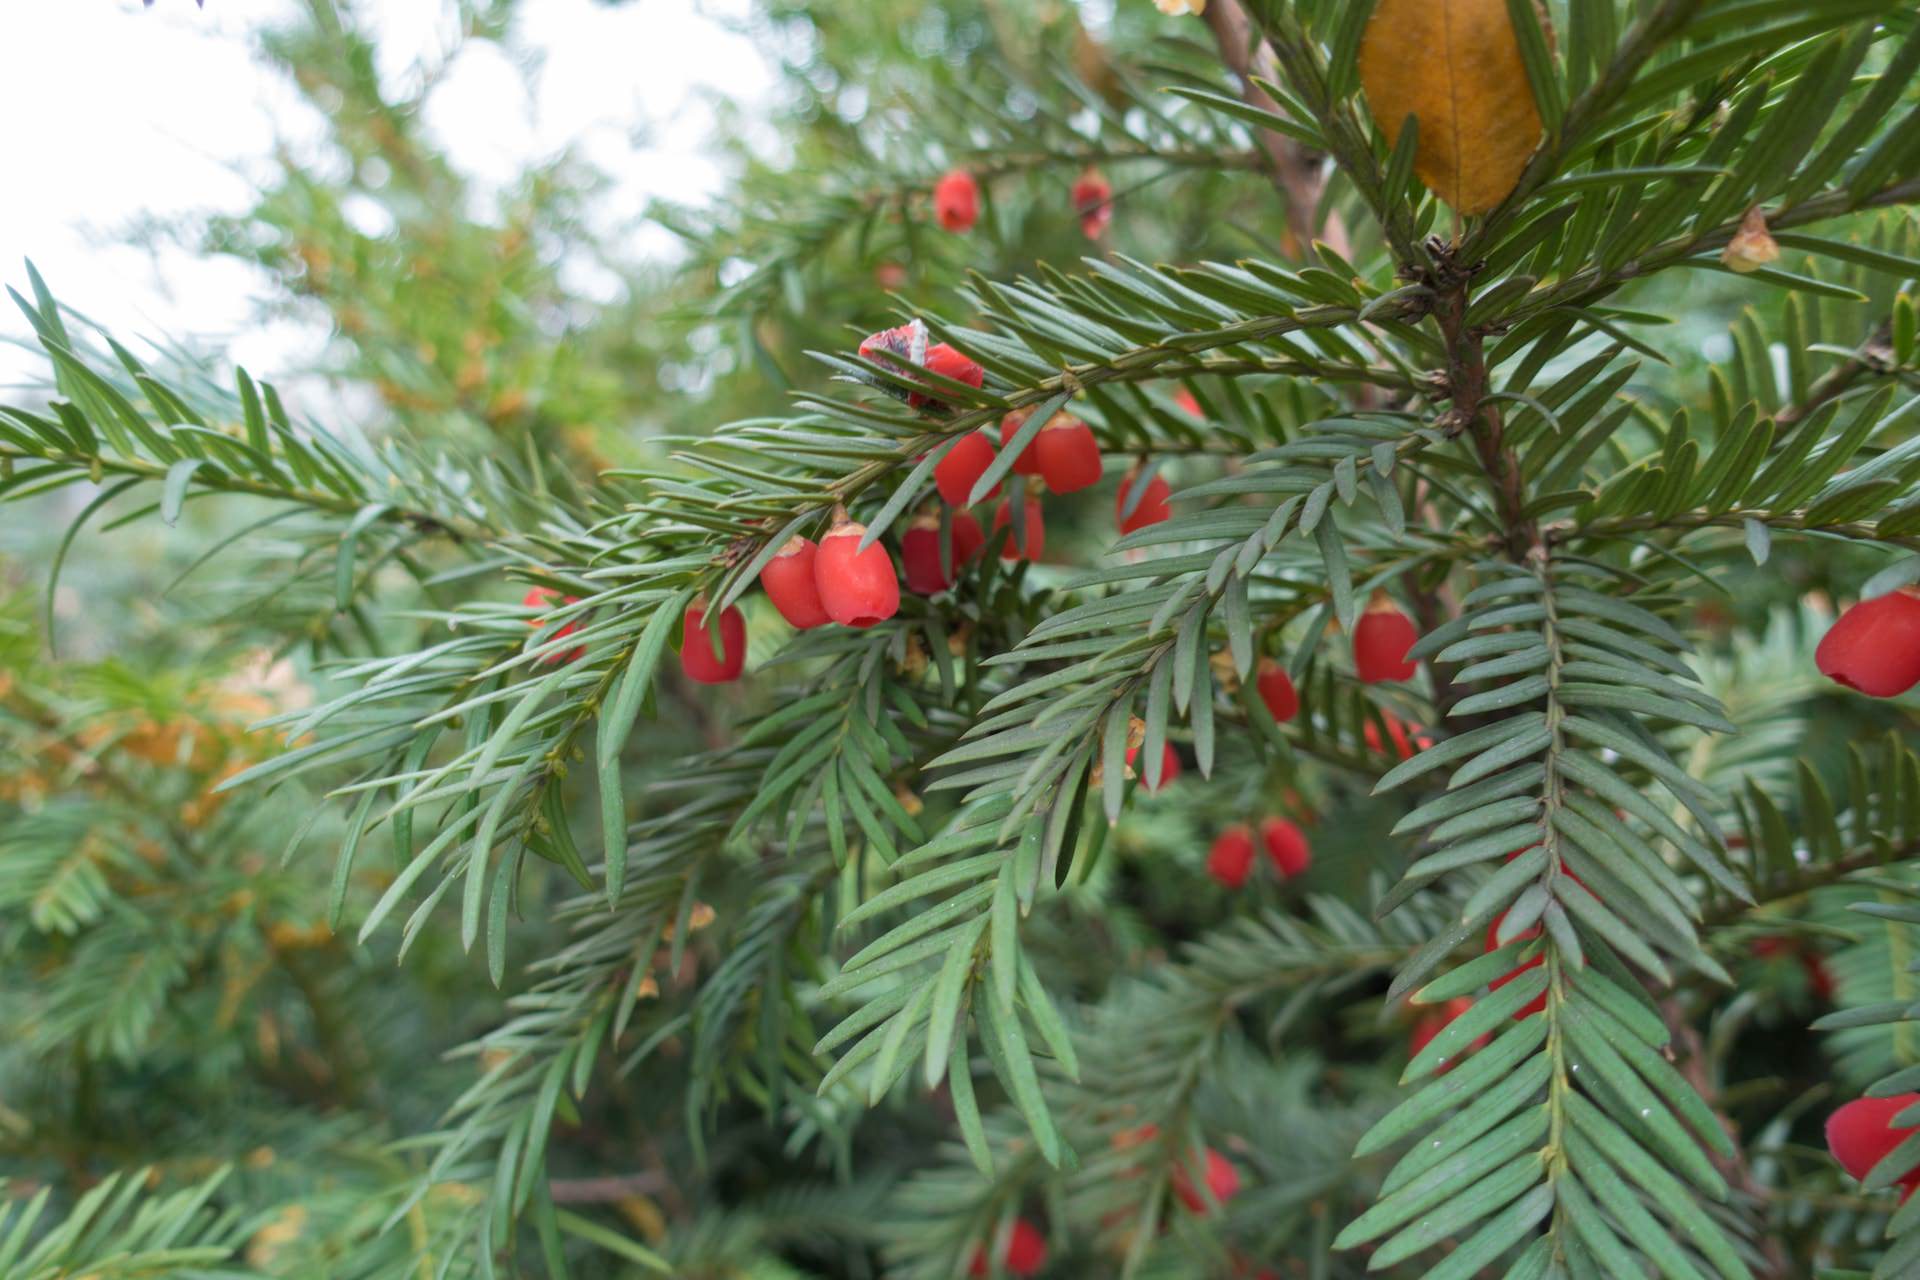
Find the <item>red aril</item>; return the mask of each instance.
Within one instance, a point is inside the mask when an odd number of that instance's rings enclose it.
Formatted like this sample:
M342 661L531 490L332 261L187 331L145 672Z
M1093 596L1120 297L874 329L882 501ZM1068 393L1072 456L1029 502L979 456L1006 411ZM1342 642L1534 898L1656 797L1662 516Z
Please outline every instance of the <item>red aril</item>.
M1243 886L1252 870L1254 859L1253 835L1244 824L1235 824L1227 828L1218 835L1211 845L1206 864L1207 873L1226 888L1237 890Z
M1262 658L1256 668L1256 689L1262 701L1277 723L1287 723L1300 711L1298 693L1286 669L1272 658Z
M1032 409L1012 410L1003 416L999 430L999 442L1002 449L1006 449L1034 411ZM1032 476L1040 474L1039 463L1035 441L1030 441L1015 458L1011 470L1017 475Z
M578 603L580 597L564 596L552 588L535 586L527 592L522 601L523 606L536 608L545 606L557 598L565 605ZM540 660L542 665L553 665L565 662L573 662L584 656L586 650L583 645L567 650L558 650L546 655ZM557 640L579 632L583 623L576 619L560 627L548 640ZM529 619L529 625L538 628L544 624L545 619Z
M1204 1149L1203 1161L1206 1189L1212 1203L1196 1187L1184 1160L1173 1168L1171 1182L1175 1194L1191 1212L1203 1216L1209 1214L1215 1205L1223 1205L1239 1192L1240 1180L1236 1167L1221 1153L1209 1146Z
M1112 218L1111 185L1097 170L1090 168L1082 173L1072 187L1072 200L1083 234L1089 239L1098 239L1108 226Z
M1116 519L1120 533L1125 534L1164 521L1170 517L1169 486L1166 480L1157 473L1150 478L1129 512L1128 507L1139 472L1137 467L1128 471L1122 480L1116 498Z
M1383 591L1376 591L1355 627L1353 635L1353 652L1357 676L1363 682L1397 681L1413 678L1417 665L1406 658L1407 651L1419 638L1413 623Z
M1009 561L1023 558L1036 561L1044 554L1044 527L1040 501L1028 496L1024 501L1024 521L1020 539L1009 534L1000 552L1001 558ZM1010 524L1010 499L1003 499L996 508L993 529L997 532Z
M1102 474L1102 461L1097 441L1088 425L1080 419L1064 413L1055 415L1038 433L1033 446L1040 474L1051 492L1062 495L1098 484Z
M1260 837L1268 858L1282 879L1291 879L1304 873L1311 864L1311 848L1303 832L1291 821L1278 817L1268 817L1260 823Z
M867 527L849 520L836 523L821 540L815 561L815 581L821 602L832 621L858 628L871 627L893 616L899 605L899 583L892 560L883 546L876 542L863 551L857 549Z
M1036 1275L1045 1264L1048 1254L1045 1238L1038 1228L1023 1217L1015 1220L1007 1236L1002 1258L1002 1266L1007 1274L1020 1277ZM990 1274L985 1246L975 1246L969 1266L968 1276L984 1277Z
M958 511L952 515L951 540L951 574L942 568L940 540L940 517L930 513L918 516L901 537L901 564L908 589L916 594L929 595L949 589L960 567L979 553L985 536L976 519L968 512Z
M1916 1131L1915 1126L1893 1127L1893 1121L1901 1112L1920 1102L1920 1093L1909 1092L1884 1098L1859 1098L1845 1104L1832 1113L1826 1124L1827 1146L1837 1162L1855 1179L1864 1179L1876 1164ZM1897 1180L1909 1192L1920 1182L1920 1166Z
M942 229L963 234L974 226L978 218L979 196L978 183L970 172L963 169L955 169L945 174L936 182L932 193L936 218Z
M1147 780L1144 768L1136 768L1135 771L1145 789L1151 792L1161 790L1175 781L1180 774L1182 766L1178 755L1171 743L1163 743L1161 762L1161 774L1158 786L1154 786ZM1139 747L1129 747L1126 754L1126 763L1130 766L1134 766L1140 749Z
M1822 674L1854 690L1876 697L1897 697L1920 683L1920 593L1904 588L1854 605L1846 610L1822 638L1816 650L1816 666Z
M680 656L683 669L688 678L696 682L710 684L731 682L739 677L743 668L746 650L746 633L743 615L737 607L731 605L721 613L717 627L720 653L715 653L714 632L707 626L706 607L703 599L689 606L684 616L683 635Z
M969 505L972 488L991 465L997 456L992 442L984 430L975 430L962 437L941 459L934 469L935 483L941 498L951 506L962 507ZM999 493L1000 486L996 485L986 497L991 498Z
M831 620L821 601L816 582L816 561L818 546L811 539L797 536L790 539L761 570L760 581L764 591L786 621L798 629L808 629L822 625Z

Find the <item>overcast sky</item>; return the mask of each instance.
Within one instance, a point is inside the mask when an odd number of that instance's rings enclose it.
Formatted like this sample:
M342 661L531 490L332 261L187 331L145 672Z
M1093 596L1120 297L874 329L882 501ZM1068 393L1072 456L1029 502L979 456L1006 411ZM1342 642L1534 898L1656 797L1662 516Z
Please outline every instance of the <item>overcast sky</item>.
M139 0L1 0L0 167L8 187L0 200L0 281L25 291L23 259L32 258L61 299L126 336L193 334L226 347L236 360L268 376L314 349L320 335L289 326L265 330L251 320L265 284L243 264L170 252L159 258L112 242L116 230L139 216L242 210L277 138L311 144L319 127L291 89L253 56L252 37L296 12L295 0L160 0L146 9ZM588 0L529 0L522 29L527 43L545 56L533 94L494 45L476 44L464 51L430 101L427 125L459 167L484 179L506 179L525 161L573 145L621 184L614 203L630 211L654 193L689 199L713 190L720 176L702 157L711 123L691 93L698 85L722 85L736 98L765 89L772 75L748 42L724 26L747 10L746 0L638 0L614 8ZM397 90L422 66L440 63L454 31L442 0L356 0L381 33L382 75ZM39 368L34 357L0 345L0 385ZM26 327L10 305L0 317L0 336L19 337ZM663 250L665 240L642 238L641 247ZM632 139L645 126L644 148Z

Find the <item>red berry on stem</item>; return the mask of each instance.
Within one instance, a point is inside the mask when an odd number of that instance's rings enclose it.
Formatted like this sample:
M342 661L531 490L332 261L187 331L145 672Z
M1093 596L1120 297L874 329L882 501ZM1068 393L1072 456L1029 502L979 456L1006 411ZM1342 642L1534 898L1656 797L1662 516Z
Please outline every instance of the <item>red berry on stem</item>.
M1816 666L1821 673L1848 687L1873 697L1895 697L1920 684L1920 593L1907 587L1848 607L1821 640L1816 650Z
M978 183L970 172L963 169L955 169L942 176L933 187L933 199L936 218L942 228L951 232L964 233L974 226L978 218L979 192Z
M944 591L952 585L955 577L942 569L940 550L940 518L930 513L916 518L901 537L901 563L908 589L918 594L929 595ZM951 563L956 575L960 566L979 553L985 537L976 519L968 512L960 511L952 514Z
M831 620L821 600L816 583L816 561L818 546L810 539L795 535L761 570L760 581L764 591L786 621L798 629L808 629L822 625Z
M688 678L696 682L710 684L731 682L739 677L743 668L746 650L746 630L743 616L737 607L731 605L720 614L717 630L720 641L720 653L716 654L713 642L714 632L707 627L705 601L701 600L689 606L684 617L684 631L680 655L683 669Z
M1112 219L1111 185L1096 169L1089 168L1082 173L1072 188L1072 201L1084 235L1089 239L1098 239Z
M1261 699L1277 723L1285 723L1293 719L1299 710L1298 693L1286 669L1272 658L1262 658L1256 667L1256 688Z
M1284 879L1291 879L1304 873L1311 864L1311 848L1303 832L1292 822L1280 817L1268 817L1260 823L1260 836L1267 855L1279 875Z
M1123 535L1168 519L1171 513L1168 500L1170 490L1167 481L1157 473L1150 478L1129 512L1128 507L1140 469L1136 467L1127 472L1123 478L1116 498L1116 518L1119 530Z
M870 627L893 616L899 605L899 583L892 560L883 546L876 542L862 552L857 549L867 527L845 519L832 527L821 541L815 561L815 578L820 600L832 621L858 628Z
M1209 1203L1195 1186L1184 1161L1174 1166L1171 1179L1173 1190L1182 1203L1193 1213L1204 1216L1210 1213L1215 1205L1223 1205L1239 1191L1240 1181L1237 1169L1224 1155L1209 1146L1204 1149L1204 1175L1207 1191L1213 1203Z
M952 507L968 506L973 487L994 461L997 455L991 440L983 430L975 430L960 439L935 466L934 473L937 488L941 498ZM1001 488L997 484L987 498L995 497Z
M1353 635L1353 652L1358 678L1363 682L1397 681L1413 678L1417 665L1406 658L1407 650L1418 640L1418 633L1413 623L1384 592L1377 590L1357 623Z
M1098 444L1089 426L1079 419L1061 412L1055 415L1039 432L1033 445L1040 473L1050 491L1056 494L1072 493L1098 483L1102 474L1102 461Z
M1226 888L1237 890L1242 887L1251 872L1254 858L1254 849L1251 831L1243 824L1235 824L1222 831L1213 842L1208 855L1206 866L1208 874Z
M1002 417L999 436L1001 448L1006 448L1029 418L1034 410L1026 409L1011 411ZM1041 474L1036 446L1037 439L1028 443L1016 457L1011 469L1016 475L1030 476Z
M1044 528L1041 505L1038 499L1028 496L1024 501L1024 526L1021 540L1009 535L1000 552L1001 558L1010 561L1022 558L1038 561L1044 553ZM1003 499L995 509L994 530L998 531L1010 525L1010 500Z
M1035 1275L1044 1267L1048 1254L1045 1238L1039 1229L1025 1218L1016 1218L1008 1234L1002 1257L1002 1265L1007 1274L1023 1277ZM967 1273L971 1276L982 1277L990 1274L985 1246L975 1246Z
M914 346L924 341L925 327L917 320L907 324L876 332L863 339L857 349L858 355L896 372L904 373L917 365L940 375L976 388L983 384L984 374L982 367L946 343L939 343L925 348L917 362L914 357ZM944 407L943 402L923 391L906 391L905 397L910 407L917 408L927 404ZM887 386L889 393L898 396L903 394L897 387Z
M1827 1146L1837 1162L1855 1179L1864 1179L1874 1166L1917 1130L1915 1126L1893 1127L1893 1121L1901 1112L1920 1102L1920 1093L1904 1093L1886 1098L1860 1098L1844 1104L1829 1117L1826 1126ZM1897 1179L1908 1193L1920 1182L1920 1167Z
M559 597L561 604L573 604L579 602L579 597L561 596L559 592L551 588L537 586L530 589L523 598L522 605L528 607L542 607ZM553 665L565 662L573 662L584 656L586 650L583 645L568 650L554 651L541 658L542 665ZM548 640L557 640L581 631L582 622L576 619L559 628ZM544 619L530 619L529 625L538 628L544 624Z

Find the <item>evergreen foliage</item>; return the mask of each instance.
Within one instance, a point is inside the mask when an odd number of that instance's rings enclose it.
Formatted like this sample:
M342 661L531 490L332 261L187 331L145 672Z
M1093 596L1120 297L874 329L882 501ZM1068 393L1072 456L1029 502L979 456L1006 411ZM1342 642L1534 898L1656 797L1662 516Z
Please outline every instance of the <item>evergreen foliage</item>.
M1885 1192L1920 1162L1916 1136L1855 1185L1816 1146L1834 1103L1916 1087L1920 777L1911 698L1875 703L1818 677L1813 655L1832 605L1919 582L1920 13L1893 0L1556 0L1442 5L1511 25L1536 121L1508 194L1463 217L1427 189L1427 121L1377 119L1364 41L1403 4L1217 0L1178 20L1130 0L1094 31L1055 5L854 6L779 0L760 12L796 106L779 161L744 156L724 210L656 209L690 246L674 274L626 267L620 304L583 301L541 246L581 235L594 180L567 160L533 173L489 217L380 79L349 7L314 0L311 19L267 45L327 110L347 181L288 166L251 215L206 227L206 247L266 265L338 326L330 374L380 392L376 431L335 429L248 373L113 341L26 268L14 296L49 364L48 393L0 407L0 504L18 526L57 511L0 618L1 1143L22 1191L0 1222L0 1276L957 1276L1031 1218L1059 1275L1504 1277L1914 1275L1920 1209ZM850 512L889 553L935 498L934 468L975 429L1006 436L971 496L1039 497L1014 457L1061 410L1089 423L1109 465L1100 489L1046 501L1046 555L989 525L986 553L876 627L789 629L755 585L775 552ZM1201 871L1218 829L1285 810L1310 827L1312 870L1229 894ZM683 678L686 610L739 605L749 622L747 678L716 689ZM1390 600L1418 626L1413 680L1361 680L1348 640L1372 600ZM863 334L913 320L984 367L980 387L855 351ZM172 563L131 620L101 623L115 569L87 564L145 530ZM935 227L926 192L953 166L978 178L984 211L970 233ZM1171 482L1171 518L1116 535L1127 472ZM1068 192L1089 165L1112 181L1114 223L1089 244ZM1264 658L1289 670L1302 711L1277 724L1253 687ZM513 4L463 5L469 39L513 42ZM390 206L387 238L353 229L349 197ZM1414 1019L1465 997L1469 1004L1409 1054Z

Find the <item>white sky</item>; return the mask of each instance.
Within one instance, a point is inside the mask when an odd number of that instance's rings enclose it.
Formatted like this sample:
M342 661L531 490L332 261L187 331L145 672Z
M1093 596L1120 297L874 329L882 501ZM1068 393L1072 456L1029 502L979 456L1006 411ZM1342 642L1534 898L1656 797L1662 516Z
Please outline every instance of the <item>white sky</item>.
M252 36L297 12L297 0L158 0L149 10L137 0L0 0L0 243L0 282L26 292L23 259L31 258L61 299L108 326L123 340L155 334L192 335L223 345L235 360L270 378L317 350L322 334L286 324L271 328L253 322L255 303L271 289L256 272L230 260L167 252L158 258L112 242L114 231L138 216L241 211L278 138L310 148L320 127L289 85L253 56ZM723 25L746 14L747 0L637 0L614 8L588 0L525 0L521 38L543 58L530 95L519 72L495 46L477 42L460 55L428 102L427 125L458 167L484 181L505 181L523 163L571 145L617 182L605 225L623 230L651 194L692 200L715 189L721 175L702 155L712 121L693 96L697 87L723 87L731 98L757 97L771 85L771 71L748 41ZM381 73L391 92L414 83L421 65L437 65L451 45L452 23L443 0L356 0L381 33ZM36 356L0 344L0 386L41 370ZM0 338L18 338L27 328L9 301L0 317ZM671 239L641 230L629 244L637 252L664 252Z

